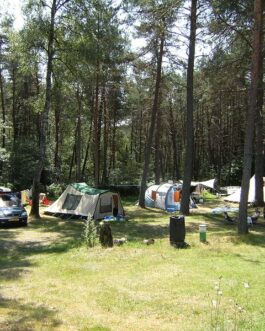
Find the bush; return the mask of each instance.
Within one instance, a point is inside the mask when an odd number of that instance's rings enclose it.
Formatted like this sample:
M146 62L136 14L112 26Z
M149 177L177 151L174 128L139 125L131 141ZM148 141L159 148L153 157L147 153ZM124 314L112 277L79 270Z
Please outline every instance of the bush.
M96 245L98 229L97 228L96 222L93 220L91 215L88 215L88 216L85 222L84 229L83 237L87 248L91 248L95 246Z

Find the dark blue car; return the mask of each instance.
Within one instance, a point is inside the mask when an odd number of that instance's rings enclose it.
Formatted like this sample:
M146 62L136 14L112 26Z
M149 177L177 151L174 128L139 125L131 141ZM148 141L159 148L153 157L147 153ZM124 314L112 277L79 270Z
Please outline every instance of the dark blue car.
M27 212L23 205L21 205L21 201L15 193L0 193L0 225L22 225L26 226L27 225L28 217Z

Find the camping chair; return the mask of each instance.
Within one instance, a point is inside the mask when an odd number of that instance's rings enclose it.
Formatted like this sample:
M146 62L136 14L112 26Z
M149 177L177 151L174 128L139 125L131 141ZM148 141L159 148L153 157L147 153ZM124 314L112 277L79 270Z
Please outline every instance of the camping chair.
M256 224L260 215L260 212L258 208L256 208L255 211L255 213L251 216L252 224Z
M224 211L224 220L226 224L235 224L236 222L236 218L231 218L226 211L225 213Z

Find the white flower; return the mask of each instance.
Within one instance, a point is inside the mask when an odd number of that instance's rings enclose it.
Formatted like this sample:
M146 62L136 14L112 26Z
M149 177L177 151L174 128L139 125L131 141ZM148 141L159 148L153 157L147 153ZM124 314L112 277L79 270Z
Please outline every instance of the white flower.
M245 288L250 288L250 287L249 283L245 282L244 285Z

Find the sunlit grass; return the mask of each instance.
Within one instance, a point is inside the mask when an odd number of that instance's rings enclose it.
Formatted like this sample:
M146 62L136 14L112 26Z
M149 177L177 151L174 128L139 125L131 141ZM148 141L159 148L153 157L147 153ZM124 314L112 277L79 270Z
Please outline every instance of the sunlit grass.
M190 244L190 249L175 249L169 245L169 213L152 209L142 210L133 203L127 203L125 206L129 221L111 224L114 238L127 237L128 241L124 245L103 250L99 245L88 250L82 239L83 222L62 220L46 216L40 221L32 221L27 228L0 229L0 245L1 249L0 264L0 330L92 330L96 331L125 330L265 330L265 293L264 289L265 259L265 221L261 221L247 236L239 237L235 227L223 224L221 215L212 215L208 207L219 202L206 202L203 208L192 211L192 215L185 218L186 228L186 242ZM200 243L198 227L201 222L207 224L207 244ZM147 238L154 238L155 244L146 246L142 241ZM218 310L214 303L218 301ZM216 289L218 283L219 295Z

